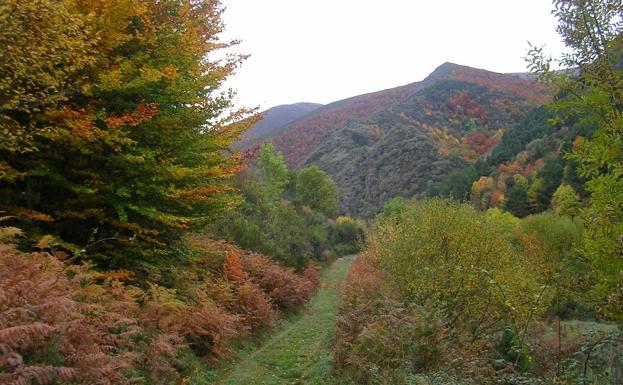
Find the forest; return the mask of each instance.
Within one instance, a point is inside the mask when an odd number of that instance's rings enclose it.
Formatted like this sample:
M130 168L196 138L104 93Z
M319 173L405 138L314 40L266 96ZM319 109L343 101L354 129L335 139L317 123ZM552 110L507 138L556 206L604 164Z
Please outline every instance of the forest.
M223 39L225 8L220 0L0 0L0 383L15 385L219 384L434 385L614 385L623 383L623 7L621 0L553 0L558 33L569 51L555 59L543 47L531 45L525 59L529 75L496 74L446 62L423 81L326 105L300 103L273 110L275 120L253 108L239 108L228 82L249 57L235 50L240 41Z

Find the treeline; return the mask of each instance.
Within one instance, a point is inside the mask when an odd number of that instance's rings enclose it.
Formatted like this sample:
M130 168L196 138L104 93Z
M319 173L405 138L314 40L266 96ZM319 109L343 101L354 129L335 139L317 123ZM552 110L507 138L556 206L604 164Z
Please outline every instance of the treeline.
M220 40L222 8L218 0L113 0L9 0L0 2L0 264L0 384L204 384L214 380L210 367L231 354L232 348L275 327L284 316L302 308L316 289L318 266L337 255L356 252L364 232L361 224L348 218L335 218L337 194L334 183L316 168L290 174L280 156L267 147L260 153L259 168L245 167L243 156L231 150L231 145L256 119L252 111L232 109L233 92L221 86L246 57L227 50L237 43ZM215 241L214 235L231 241Z

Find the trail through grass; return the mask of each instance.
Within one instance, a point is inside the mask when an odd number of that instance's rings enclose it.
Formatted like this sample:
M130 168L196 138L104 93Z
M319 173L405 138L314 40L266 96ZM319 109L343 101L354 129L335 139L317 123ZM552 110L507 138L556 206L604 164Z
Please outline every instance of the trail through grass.
M285 322L279 332L270 338L259 348L242 355L239 362L232 366L220 382L221 385L320 385L327 384L331 365L331 349L330 345L335 333L335 317L341 294L341 285L354 256L338 259L322 273L321 287L309 303L307 311L301 315Z

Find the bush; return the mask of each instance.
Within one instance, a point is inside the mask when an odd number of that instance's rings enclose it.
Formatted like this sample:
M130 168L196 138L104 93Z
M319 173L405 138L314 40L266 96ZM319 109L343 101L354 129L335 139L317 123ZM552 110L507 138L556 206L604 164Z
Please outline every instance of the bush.
M25 254L17 251L11 245L0 245L0 382L7 384L27 384L33 381L41 385L55 383L59 380L72 381L78 384L125 384L130 382L122 373L133 363L132 355L114 354L112 347L121 345L120 341L135 331L135 322L112 312L100 313L101 306L78 302L75 298L80 296L83 290L78 281L67 279L68 271L60 260L46 253ZM123 327L123 332L111 333L108 328Z
M404 301L421 305L432 304L449 322L449 326L469 333L476 339L485 336L509 323L522 327L535 315L544 310L535 271L518 254L508 237L497 224L489 221L471 206L437 199L427 201L413 202L394 217L382 217L376 221L368 238L366 254L386 272L387 281Z
M339 256L354 254L359 252L364 240L365 232L365 225L360 221L350 217L342 216L337 218L334 222L330 224L328 231L329 242L334 249L336 254Z
M307 302L313 293L318 283L317 273L310 267L302 277L297 275L292 268L284 268L265 256L258 254L251 253L246 255L242 258L242 264L245 272L249 274L250 280L256 284L266 292L276 306L280 309L286 311L292 311L298 309Z

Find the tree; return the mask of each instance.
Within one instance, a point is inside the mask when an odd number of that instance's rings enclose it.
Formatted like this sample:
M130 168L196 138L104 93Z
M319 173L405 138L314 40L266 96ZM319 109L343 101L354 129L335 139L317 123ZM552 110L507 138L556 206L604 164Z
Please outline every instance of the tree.
M501 232L505 234L509 237L512 237L516 226L519 222L519 219L509 212L500 210L500 209L495 207L493 208L489 208L485 213L485 217L489 222L494 224Z
M81 257L85 256L111 267L134 266L143 262L154 263L175 255L174 248L184 232L201 228L218 212L237 204L238 198L229 181L239 168L239 157L230 151L230 145L252 121L240 121L247 111L232 109L232 91L222 91L222 84L245 58L235 53L220 61L209 59L215 51L225 49L236 43L218 40L223 27L220 17L222 9L218 0L194 1L120 1L78 0L22 2L12 0L1 4L0 33L3 47L11 47L9 55L1 55L2 87L19 87L2 102L1 118L2 132L17 133L8 143L29 143L30 152L17 151L3 140L0 150L5 179L0 186L1 207L37 232L51 233L69 242L68 247ZM29 49L42 64L33 68L11 67ZM42 100L31 108L33 100Z
M475 167L471 166L470 167L452 172L446 177L440 181L429 186L427 190L427 195L431 197L438 196L447 198L451 198L458 201L469 201L472 185L478 178L478 174Z
M568 185L562 183L555 192L553 196L552 205L554 211L557 215L574 217L579 214L579 210L581 206L581 201L578 195L572 187Z
M335 183L325 172L314 166L303 169L297 174L296 189L296 200L299 204L308 206L313 209L321 212L328 217L334 216L337 211L337 188Z
M511 187L510 187L506 195L505 209L511 213L515 216L520 218L524 217L530 213L530 207L528 201L527 194L527 190L525 184L520 183L516 183Z
M258 159L259 164L265 183L270 194L274 198L280 198L289 182L289 171L282 153L276 151L272 143L264 143L260 148Z
M471 190L471 201L478 209L483 210L487 209L490 202L491 193L495 188L494 181L493 177L481 176L477 181L473 182Z
M527 196L528 202L533 213L539 213L545 211L549 206L549 198L547 194L547 189L545 181L541 178L535 178L532 182L527 192Z
M623 75L620 68L623 38L623 4L617 0L557 0L554 13L558 20L558 31L570 51L559 60L562 67L569 71L555 72L550 70L550 60L545 57L542 48L533 47L528 58L531 70L541 74L544 79L557 85L561 90L561 97L550 107L556 112L558 121L575 119L599 125L592 137L576 141L569 158L577 163L580 176L587 180L587 191L591 194L587 210L587 227L584 251L592 266L594 275L593 295L597 308L602 314L612 318L623 319L623 313L619 304L623 302L620 289L623 278L623 261L620 257L623 253L623 244L619 241L623 230L623 150Z
M88 25L86 16L71 11L72 1L36 0L31 1L7 0L0 3L0 46L4 48L0 60L0 152L16 156L39 150L35 142L37 137L57 132L60 127L52 126L41 120L41 112L54 108L80 92L81 88L86 86L84 72L95 63L94 53L95 45L92 39L92 26ZM24 177L24 172L17 169L3 157L0 161L0 183L9 183Z

